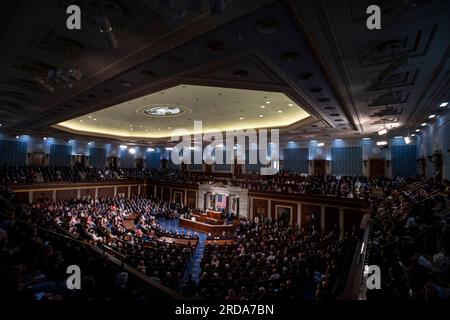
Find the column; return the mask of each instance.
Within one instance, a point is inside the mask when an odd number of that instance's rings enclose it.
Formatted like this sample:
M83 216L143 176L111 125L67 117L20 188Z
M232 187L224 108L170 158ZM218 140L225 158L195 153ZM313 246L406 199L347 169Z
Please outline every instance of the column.
M250 202L249 208L249 212L248 217L250 217L250 220L253 220L254 219L253 212L253 198L249 198Z
M138 188L138 195L141 195L141 186L139 183Z
M321 206L321 221L320 223L321 233L322 235L325 231L325 207L323 206Z
M117 186L115 186L114 189L114 197L118 196L117 195Z
M96 187L95 190L95 199L99 198L98 197L98 187Z
M342 241L343 236L344 220L344 210L343 208L339 208L339 227L340 233L339 237Z
M77 190L77 199L80 199L81 197L81 190L79 187Z
M28 200L29 204L32 204L33 202L33 191L29 191L28 196Z
M52 193L52 197L53 201L56 201L56 190L53 190Z
M271 202L272 202L269 198L268 203L268 218L272 218L272 211ZM276 220L277 218L275 213L275 217L272 219Z
M301 203L298 203L297 208L297 223L300 230L301 227Z
M127 192L129 198L131 195L131 186L128 186L128 194Z
M187 205L187 189L184 190L183 205Z

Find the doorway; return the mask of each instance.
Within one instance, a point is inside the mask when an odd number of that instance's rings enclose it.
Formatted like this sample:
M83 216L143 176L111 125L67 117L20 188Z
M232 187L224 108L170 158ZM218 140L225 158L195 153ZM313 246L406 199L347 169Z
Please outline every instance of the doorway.
M372 177L381 176L385 176L384 164L384 160L382 159L370 159L369 162L369 175Z

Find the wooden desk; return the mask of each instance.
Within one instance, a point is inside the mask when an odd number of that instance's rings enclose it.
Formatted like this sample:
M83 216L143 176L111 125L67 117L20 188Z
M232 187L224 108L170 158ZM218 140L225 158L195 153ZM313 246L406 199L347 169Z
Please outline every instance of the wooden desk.
M236 225L235 224L223 225L225 224L219 225L215 225L204 223L205 222L194 221L180 217L179 222L179 226L183 227L207 233L216 234L224 232L222 231L228 232L232 232L236 229Z
M222 219L222 212L218 211L207 210L206 212L208 216L209 217L214 219L218 219L218 220Z
M130 230L134 229L136 221L137 220L139 219L140 215L141 214L131 214L123 219L123 225L126 229Z

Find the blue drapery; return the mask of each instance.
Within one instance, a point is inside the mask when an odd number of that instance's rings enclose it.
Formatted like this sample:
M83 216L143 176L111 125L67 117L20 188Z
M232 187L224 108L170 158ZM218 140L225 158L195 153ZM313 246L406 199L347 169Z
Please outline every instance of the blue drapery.
M18 166L26 164L27 148L27 142L15 141L4 140L0 140L0 164Z
M49 160L49 164L53 166L56 166L67 167L71 166L72 152L72 145L51 144L50 147Z
M397 175L402 176L413 176L417 174L416 155L416 145L400 145L391 147L392 171L392 177Z
M362 147L331 147L331 173L334 175L362 175Z
M106 164L107 153L105 148L94 148L94 147L89 149L89 162L90 166L92 166L96 168L103 168L107 165Z
M283 169L286 171L291 172L304 173L308 173L308 162L309 152L308 148L290 148L284 150Z

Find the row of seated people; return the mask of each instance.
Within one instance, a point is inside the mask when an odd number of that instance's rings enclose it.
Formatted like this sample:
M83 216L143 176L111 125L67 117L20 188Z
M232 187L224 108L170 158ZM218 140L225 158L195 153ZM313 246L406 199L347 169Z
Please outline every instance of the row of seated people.
M28 166L0 166L0 182L4 185L24 184L46 182L89 182L116 181L130 179L143 179L147 176L144 171L133 168L119 168L115 169L106 167L104 168L90 168L78 166L69 167L47 166L39 166L32 165Z
M190 235L178 234L176 235L161 228L156 217L174 217L173 205L152 199L147 199L139 196L135 196L128 199L116 197L112 198L84 200L78 199L67 200L54 202L49 200L36 202L29 207L30 211L38 214L41 218L51 221L71 235L82 239L86 239L95 244L109 249L134 267L140 266L139 270L152 277L156 271L161 275L164 271L165 276L162 282L175 289L179 280L183 275L183 271L192 251L196 248L188 242L196 243L198 236L194 234ZM162 237L175 237L187 240L188 250L176 244L166 243L158 240ZM139 217L137 223L129 229L123 223L131 214Z
M34 166L13 167L9 166L0 166L0 181L4 185L41 182L53 182L62 181L79 182L84 181L88 182L115 181L129 179L142 179L149 178L153 181L164 183L197 184L213 184L219 182L232 186L246 188L252 191L319 195L352 198L367 198L374 194L381 193L385 190L395 188L409 181L417 180L416 176L408 179L398 177L391 179L381 177L347 176L307 176L299 174L282 172L272 176L262 176L255 174L240 175L230 179L219 178L203 173L182 171L173 169L168 170L158 169L120 168L115 169L107 168L86 168L79 166L70 167Z
M0 215L0 299L4 302L12 300L21 302L62 300L73 301L117 301L122 303L151 301L158 292L133 274L126 271L118 265L81 242L76 242L52 230L52 221L44 219L38 215L30 215L29 208L15 210L14 216L20 219L25 219L30 223L23 223ZM67 277L66 269L70 265L77 265L81 271L81 290L69 290L66 283ZM4 213L3 207L0 212Z
M242 220L236 234L238 239L236 244L219 246L213 244L206 246L203 259L201 263L202 271L197 290L200 295L208 299L247 300L281 300L324 299L333 299L333 286L337 283L338 277L346 271L340 270L341 260L348 250L350 243L357 241L357 234L345 235L343 239L339 240L339 230L335 230L322 236L312 230L301 230L284 222L261 219L258 223Z
M367 299L412 300L450 300L450 192L448 184L429 183L409 188L390 189L388 193L380 198L373 199L371 203L372 215L368 256L368 264L379 265L381 272L381 290L371 290L367 292Z

